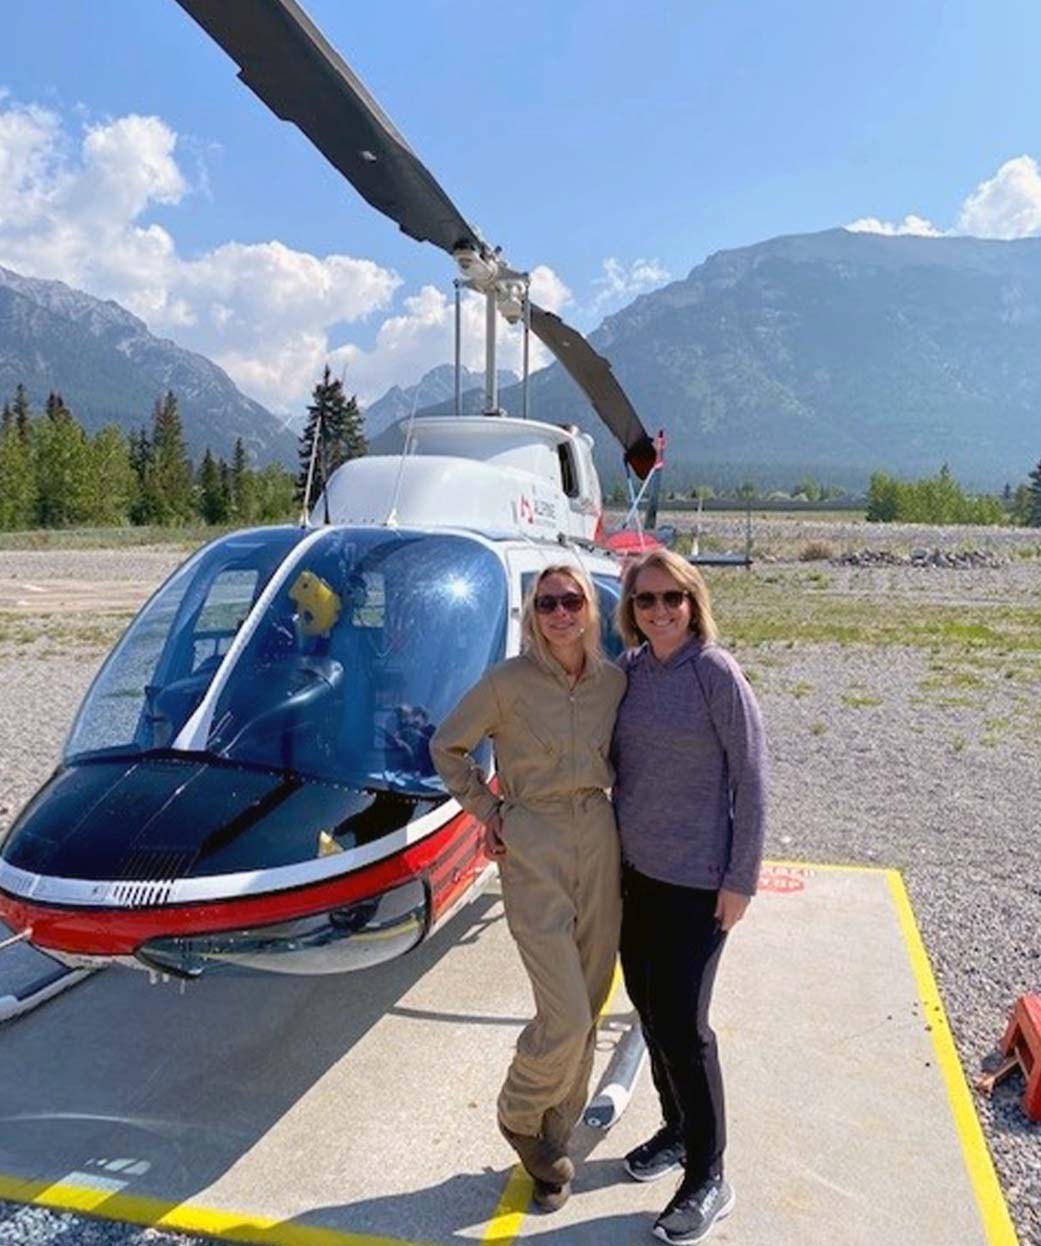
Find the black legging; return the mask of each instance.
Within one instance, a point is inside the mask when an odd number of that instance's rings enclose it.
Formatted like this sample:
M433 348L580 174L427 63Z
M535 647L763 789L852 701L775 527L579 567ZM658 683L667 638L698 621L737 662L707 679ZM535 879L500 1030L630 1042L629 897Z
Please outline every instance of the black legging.
M664 883L641 874L627 865L623 871L623 906L621 957L627 992L639 1015L648 1045L653 1076L666 1124L679 1132L686 1146L686 1177L697 1184L711 1176L722 1175L722 1160L726 1139L723 1087L714 1032L707 1021L715 975L726 936L714 918L718 892Z

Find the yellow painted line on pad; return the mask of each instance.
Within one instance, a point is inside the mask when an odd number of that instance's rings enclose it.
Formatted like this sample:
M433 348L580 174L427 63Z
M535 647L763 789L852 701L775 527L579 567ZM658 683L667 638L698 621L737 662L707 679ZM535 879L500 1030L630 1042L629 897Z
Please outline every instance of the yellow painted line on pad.
M483 1246L513 1246L527 1212L533 1190L533 1181L521 1165L517 1164L512 1170L502 1195L481 1240Z
M898 870L886 870L887 881L904 938L925 1016L931 1027L930 1031L939 1067L943 1076L955 1125L989 1246L1017 1246L1018 1240L959 1058L940 995L902 876Z
M852 864L828 863L820 863L782 859L769 859L762 862L763 868L781 868L800 869L821 872L832 872L882 874L888 875L891 871L888 867L880 866L867 866Z
M529 1205L533 1188L532 1179L519 1163L512 1169L504 1190L482 1237L482 1246L514 1246ZM616 962L610 990L598 1017L598 1022L610 1009L622 980L620 962Z
M0 1174L0 1199L23 1204L85 1214L104 1219L181 1232L199 1234L228 1241L246 1243L256 1246L429 1246L433 1245L288 1222L240 1213L208 1209L188 1204L172 1204L162 1200L67 1183L24 1179Z

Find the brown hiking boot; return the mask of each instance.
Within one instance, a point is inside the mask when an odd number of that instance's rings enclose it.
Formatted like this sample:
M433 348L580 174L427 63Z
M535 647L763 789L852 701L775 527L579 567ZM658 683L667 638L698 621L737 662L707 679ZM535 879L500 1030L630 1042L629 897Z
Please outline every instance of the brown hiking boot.
M570 1181L560 1185L553 1185L538 1180L534 1182L533 1205L542 1212L551 1213L560 1210L569 1199L571 1192Z
M516 1133L500 1121L499 1126L502 1135L516 1152L527 1172L537 1181L553 1186L562 1186L570 1182L574 1175L574 1167L569 1157L558 1147L545 1138Z

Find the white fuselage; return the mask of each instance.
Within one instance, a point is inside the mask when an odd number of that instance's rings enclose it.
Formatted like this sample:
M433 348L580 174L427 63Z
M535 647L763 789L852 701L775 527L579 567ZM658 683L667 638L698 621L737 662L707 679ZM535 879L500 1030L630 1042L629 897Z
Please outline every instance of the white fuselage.
M450 527L553 541L564 539L591 542L598 536L602 513L601 491L592 458L592 438L578 430L508 417L472 417L425 417L412 421L402 455L365 457L348 461L333 473L327 488L329 522L340 524L354 523L418 527ZM320 499L311 514L314 523L325 522L325 499Z

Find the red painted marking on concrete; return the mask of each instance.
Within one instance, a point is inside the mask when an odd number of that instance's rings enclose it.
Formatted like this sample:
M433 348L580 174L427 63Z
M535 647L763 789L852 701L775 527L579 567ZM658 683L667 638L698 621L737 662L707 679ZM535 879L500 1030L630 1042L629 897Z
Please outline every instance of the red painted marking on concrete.
M758 883L759 891L780 894L792 894L803 891L805 887L805 880L796 872L786 867L766 867L761 870Z

